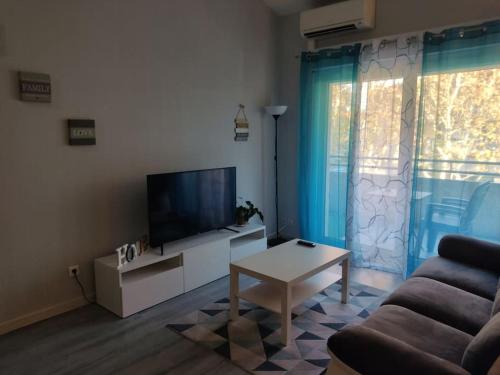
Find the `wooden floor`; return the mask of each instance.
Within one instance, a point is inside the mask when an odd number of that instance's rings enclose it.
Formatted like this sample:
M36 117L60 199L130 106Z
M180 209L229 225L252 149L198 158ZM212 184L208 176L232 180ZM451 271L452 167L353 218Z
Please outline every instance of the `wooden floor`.
M165 328L167 320L193 311L217 299L228 296L229 279L226 277L125 319L120 319L106 310L96 305L90 305L19 330L0 337L0 374L18 375L23 374L92 374L96 375L117 373L146 375L151 374L247 374L244 371L210 350L196 344ZM398 276L378 271L362 269L352 269L352 280L386 290L392 290L402 282ZM242 288L253 283L253 279L242 277L240 283Z

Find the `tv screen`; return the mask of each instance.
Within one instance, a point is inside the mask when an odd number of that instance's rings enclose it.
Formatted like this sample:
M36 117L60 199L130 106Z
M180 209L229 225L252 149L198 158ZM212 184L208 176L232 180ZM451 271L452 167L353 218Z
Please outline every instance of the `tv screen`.
M168 242L176 240L196 234L225 227L234 224L235 220L236 194L236 167L183 172L147 175L147 184L150 246L156 247Z

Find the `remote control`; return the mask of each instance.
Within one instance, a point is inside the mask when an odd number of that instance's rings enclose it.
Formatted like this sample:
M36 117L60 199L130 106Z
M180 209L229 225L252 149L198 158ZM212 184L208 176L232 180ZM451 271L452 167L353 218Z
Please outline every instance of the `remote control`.
M314 247L317 245L315 244L314 243L302 240L298 240L297 243L299 245L313 248Z

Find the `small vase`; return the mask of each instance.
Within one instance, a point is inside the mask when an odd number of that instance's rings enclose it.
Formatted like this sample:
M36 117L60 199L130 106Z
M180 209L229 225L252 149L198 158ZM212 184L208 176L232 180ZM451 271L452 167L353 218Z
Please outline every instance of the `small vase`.
M247 225L248 224L248 220L243 216L237 216L236 221L236 226L242 227Z

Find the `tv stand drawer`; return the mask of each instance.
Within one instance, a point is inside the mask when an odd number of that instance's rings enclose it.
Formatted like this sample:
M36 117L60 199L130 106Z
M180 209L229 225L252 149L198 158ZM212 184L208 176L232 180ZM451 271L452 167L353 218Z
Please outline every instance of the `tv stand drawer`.
M230 258L229 241L218 241L188 249L183 252L184 270L184 284L186 292L199 287L229 274L229 264Z
M173 269L159 273L155 275L123 285L122 290L122 317L126 317L174 297L184 292L183 283L183 271L181 266Z

